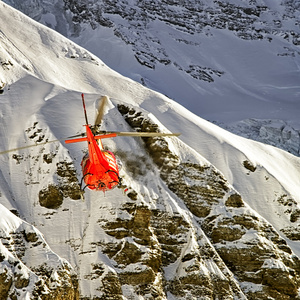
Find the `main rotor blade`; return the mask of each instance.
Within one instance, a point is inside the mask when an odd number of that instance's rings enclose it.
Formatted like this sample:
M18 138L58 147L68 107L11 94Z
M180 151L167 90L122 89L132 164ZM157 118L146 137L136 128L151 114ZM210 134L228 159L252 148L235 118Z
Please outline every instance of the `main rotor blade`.
M102 96L99 100L98 108L97 110L97 114L95 118L95 122L94 125L97 126L95 125L100 125L102 121L104 114L104 110L108 102L108 97L106 96Z
M118 136L129 136L138 137L136 136L143 137L149 137L172 136L178 136L182 133L169 133L151 132L127 132L109 131L98 131L97 134L98 135L115 134ZM81 137L85 137L86 135L86 133L83 133L75 135L69 137L69 139Z
M12 149L7 150L0 152L0 155L5 154L7 153L16 151L26 149L28 148L40 146L50 143L62 141L63 140L58 140L55 140L44 142L38 144L30 145L25 146Z
M67 137L67 139L70 139L80 137L85 137L86 135L86 133L84 132L82 133Z
M97 132L97 135L115 134L118 136L123 136L142 137L152 137L169 136L178 136L181 134L179 133L170 133L152 132L127 132L109 131L101 131Z
M181 134L179 133L169 133L151 132L105 132L108 133L116 133L118 137L119 136L131 136L136 137L134 136L147 137L152 137L169 136L178 136Z
M41 146L46 145L44 144L59 142L63 141L67 139L70 139L81 136L83 137L87 134L83 133L81 134L80 134L61 139L57 139L49 141L39 143L25 146L15 148L3 151L0 152L0 155L5 154L11 152L12 152L29 148Z

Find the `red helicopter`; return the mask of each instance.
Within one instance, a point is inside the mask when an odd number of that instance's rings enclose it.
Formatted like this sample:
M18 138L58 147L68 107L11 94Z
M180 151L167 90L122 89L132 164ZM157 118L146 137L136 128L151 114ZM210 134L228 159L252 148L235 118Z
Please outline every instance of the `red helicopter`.
M85 135L85 137L69 139L65 141L66 144L87 141L88 145L88 153L83 158L81 163L83 176L81 182L81 188L83 191L86 187L91 190L101 191L105 191L113 189L121 182L121 178L119 176L119 167L115 156L110 150L105 150L102 143L102 139L115 137L118 136L138 136L142 137L165 136L179 136L179 133L174 133L170 134L166 133L146 132L116 132L100 131L100 134L96 135L92 132L92 127L88 122L84 98L84 94L81 94L86 124L84 125L87 133L79 135L81 136ZM98 114L96 118L94 128L100 125L103 117L105 106L108 100L108 96L102 96L99 103ZM82 181L86 182L85 185L82 189Z
M84 113L86 123L85 125L86 132L84 133L72 136L65 140L66 144L86 141L88 144L88 153L83 158L81 163L83 178L82 176L80 187L83 192L87 188L96 191L106 191L114 188L121 183L121 179L119 176L119 169L116 157L111 151L105 150L102 143L102 139L115 137L118 136L138 136L143 137L166 136L179 136L179 133L174 133L168 134L169 133L146 132L128 132L106 131L97 131L96 128L100 126L104 113L104 108L108 101L108 96L102 96L99 103L98 112L94 126L89 125L85 105L84 94L81 94ZM2 154L54 142L57 142L61 140L53 140L41 143L8 150L0 152ZM83 182L86 184L82 187Z
M66 144L87 141L88 145L88 153L83 158L81 164L83 176L81 182L81 187L83 191L86 187L91 190L104 191L112 189L118 185L121 180L119 176L119 169L116 158L112 152L104 149L101 139L118 136L116 132L108 133L104 133L100 135L94 135L88 122L84 98L84 94L82 94L82 101L86 123L85 125L86 133L81 135L85 135L85 137L65 140ZM104 107L108 98L103 95L99 108L98 115L95 122L95 126L100 124L102 119ZM84 188L82 188L82 181L86 182Z

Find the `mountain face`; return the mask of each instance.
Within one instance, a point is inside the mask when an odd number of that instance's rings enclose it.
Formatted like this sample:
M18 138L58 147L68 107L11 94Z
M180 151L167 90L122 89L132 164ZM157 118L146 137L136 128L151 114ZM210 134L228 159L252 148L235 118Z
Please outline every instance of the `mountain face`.
M0 261L0 268L1 272L0 281L0 293L1 299L40 299L44 294L44 299L48 299L49 295L54 299L78 299L79 293L77 276L73 268L68 262L57 255L50 249L43 236L36 228L14 215L16 211L12 210L11 212L1 204Z
M300 299L300 293L300 187L300 158L277 148L237 136L197 116L169 98L115 72L93 54L50 29L36 22L0 1L0 59L1 101L0 158L0 294L3 299L251 299ZM81 132L84 121L80 98L80 92L85 93L89 121L93 121L98 95L109 95L110 99L102 125L106 130L168 131L181 132L180 138L155 138L135 139L123 137L105 141L105 146L113 151L123 163L120 175L123 179L122 186L104 194L86 191L83 201L79 194L80 162L88 147L84 144L64 144L64 138ZM39 2L24 2L28 11L38 12ZM5 150L32 145L41 145L5 153ZM57 143L45 143L58 139Z
M299 1L266 1L262 0L230 1L191 0L185 1L98 1L67 0L59 1L6 0L5 2L15 7L36 20L59 32L95 54L116 71L150 88L165 94L199 116L215 122L226 129L243 136L279 147L295 155L299 155L299 137L300 131L299 116L299 64L300 58Z

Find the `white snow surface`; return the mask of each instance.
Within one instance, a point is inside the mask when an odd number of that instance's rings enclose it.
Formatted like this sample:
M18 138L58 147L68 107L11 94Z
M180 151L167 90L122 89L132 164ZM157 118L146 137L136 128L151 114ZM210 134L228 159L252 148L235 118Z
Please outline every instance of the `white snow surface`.
M277 200L283 195L294 200L294 209L300 208L300 158L279 149L235 135L201 118L166 96L149 89L109 68L97 57L56 32L36 22L0 1L0 55L2 67L0 65L0 80L6 84L0 99L1 106L0 151L33 144L27 133L36 121L46 140L62 139L61 142L44 145L45 151L56 150L55 163L61 160L73 161L79 173L81 160L86 144L64 144L63 139L82 131L84 120L81 104L80 93L85 94L89 120L93 120L95 112L94 105L100 95L110 96L110 105L103 121L106 130L128 130L128 126L116 108L117 104L125 104L141 108L156 119L164 130L181 133L180 139L174 139L173 144L179 156L186 159L192 153L197 153L200 162L212 164L223 173L228 182L241 194L245 202L278 230L292 225L288 216L284 213L285 209ZM89 295L94 288L85 278L91 265L85 262L106 259L102 253L95 252L85 254L85 260L78 261L78 257L73 256L72 247L81 247L82 254L95 238L102 235L93 225L103 214L107 215L107 206L113 210L127 198L119 188L105 194L89 192L85 193L85 201L64 201L59 211L51 210L51 222L46 218L50 211L38 204L38 192L54 180L53 173L55 166L34 162L34 158L41 156L41 147L36 147L18 151L23 160L19 165L9 152L0 156L0 212L7 214L0 224L2 230L7 226L17 226L16 217L5 210L2 205L9 209L18 209L21 217L45 233L47 242L53 251L70 262L73 267L80 269L82 295ZM258 92L254 95L253 85L268 94L269 85L259 86L260 79L249 76L252 66L245 61L243 68L235 63L235 55L246 52L247 45L236 39L236 51L232 54L232 46L226 43L228 33L215 30L214 34L224 43L224 58L221 69L237 69L236 76L240 81L240 90L248 89L249 98L241 100L238 94L230 100L235 106L243 108L244 115L240 115L241 109L226 111L218 103L222 98L215 99L215 94L207 95L203 87L197 97L202 98L205 93L205 105L201 105L201 113L208 119L217 116L219 121L245 118L254 115L260 118L270 118L273 113L281 110L286 119L297 122L299 117L299 69L290 71L290 58L283 57L281 66L272 66L272 47L269 56L261 57L258 48L255 54L261 62L263 70L276 78L276 67L285 68L288 76L284 82L278 79L278 94L284 93L287 87L295 86L295 97L289 101L264 97ZM123 137L104 142L114 151L121 150L142 158L143 153L137 141ZM124 169L120 173L135 189L151 196L155 195L155 187L151 190L138 181L130 178ZM209 37L201 44L205 52L214 53L214 42ZM222 87L216 93L229 90L236 81L226 78L222 80ZM300 244L289 240L281 233L295 253L300 257ZM182 207L173 199L169 202L170 210L182 213ZM165 69L165 76L159 80L174 81L171 67ZM252 173L242 165L246 159L257 169ZM160 180L149 170L147 181L155 182ZM129 60L120 57L118 63L127 68ZM267 101L272 101L273 112L265 111ZM109 51L107 43L103 51ZM275 261L265 263L276 265Z
M183 27L165 22L162 16L155 15L155 12L146 11L147 31L139 25L140 19L123 18L116 13L108 13L101 15L101 5L105 8L105 3L95 0L85 4L91 15L98 10L102 18L107 18L114 23L110 28L98 24L90 25L93 21L88 18L84 21L72 22L73 14L59 1L6 0L5 2L17 8L38 21L54 29L90 51L119 73L139 82L169 97L204 119L220 122L229 123L250 118L287 120L292 124L297 123L300 129L299 118L300 104L299 100L300 90L299 80L300 72L300 56L298 41L295 33L299 35L299 4L289 1L226 1L238 6L252 8L256 6L266 7L257 18L252 16L253 24L248 33L261 29L262 39L241 39L236 32L227 28L218 28L211 26L206 26L201 30L191 32ZM135 41L138 45L140 39L140 53L150 48L160 58L170 59L171 64L156 64L153 69L145 67L138 62L130 42L126 43L113 32L121 32L125 39ZM184 72L190 65L202 66L207 70L224 72L221 76L213 75L214 82L208 82L196 79ZM164 8L168 14L178 13L179 23L184 23L186 19L180 19L180 13L186 13L186 6L166 3ZM138 1L125 1L120 4L126 15L130 15L130 8L139 13ZM211 0L205 0L193 5L202 9L218 7ZM74 1L74 6L84 7L83 3ZM293 33L296 37L293 44ZM193 0L186 3L193 4Z
M222 1L218 2L209 0L200 1L190 0L182 3L172 2L146 2L143 8L139 1L110 1L94 0L83 3L79 1L4 0L9 4L41 23L54 29L96 55L107 65L116 71L134 80L171 98L202 118L215 122L224 128L239 135L276 146L299 157L300 149L299 97L300 93L299 76L300 57L299 6L298 1ZM279 129L277 122L282 122ZM229 5L235 5L234 10ZM106 20L103 25L100 20ZM158 6L151 9L151 5Z
M299 83L300 66L299 47L284 36L283 31L299 32L297 9L294 18L287 18L284 4L277 1L261 1L261 5L267 7L267 12L262 14L254 25L258 28L261 21L265 21L264 28L277 20L281 20L281 26L277 34L272 35L271 41L267 39L257 40L244 40L236 36L235 32L225 29L205 28L203 32L190 33L178 30L175 26L168 25L157 17L147 25L149 29L149 36L160 42L160 48L165 49L170 59L183 67L189 64L199 64L215 70L223 71L225 75L215 78L215 82L211 83L198 81L181 73L172 65L156 65L154 70L141 66L133 56L132 47L124 43L112 33L114 28L99 26L93 29L87 24L83 23L76 27L78 32L74 33L66 13L63 17L57 11L58 3L50 7L46 1L39 1L38 6L44 8L55 22L39 20L67 36L99 57L109 66L120 73L139 82L142 77L149 87L167 95L198 115L206 119L227 123L254 117L260 119L278 119L292 121L298 121L300 88ZM128 26L133 24L128 24L117 15L115 25ZM202 1L203 7L209 6L211 1ZM129 29L127 34L135 35L134 29ZM237 1L231 1L237 5L242 5ZM41 13L40 17L45 16Z

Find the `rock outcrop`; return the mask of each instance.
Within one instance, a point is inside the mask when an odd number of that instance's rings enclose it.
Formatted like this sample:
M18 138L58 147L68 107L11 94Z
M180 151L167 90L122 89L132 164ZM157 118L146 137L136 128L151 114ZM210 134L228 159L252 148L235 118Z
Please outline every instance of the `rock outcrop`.
M78 281L76 273L68 262L62 259L51 250L40 232L33 226L20 219L1 205L1 215L0 242L0 299L24 299L30 297L33 299L57 300L61 299L74 300L79 299Z
M177 241L187 242L183 237L191 236L189 229L188 222L184 222L181 217L170 216L162 211L154 213L152 224L157 224L158 233L162 233L163 240L160 240L161 236L157 236L162 249L163 265L175 264L180 259L180 264L193 261L192 265L187 266L194 276L190 276L186 270L185 277L167 284L174 295L180 296L180 291L187 291L183 283L192 288L188 292L195 297L198 293L211 297L223 297L216 287L222 287L232 296L238 285L248 299L265 299L269 297L276 299L297 299L300 280L300 259L294 255L285 241L279 235L274 228L247 205L240 196L227 182L221 173L212 166L199 163L198 153L185 162L170 150L168 143L173 143L160 138L145 138L145 146L149 154L160 169L160 175L170 189L186 206L193 215L193 222L197 224L197 231L204 230L200 236L206 235L213 246L212 248L207 241L205 247L199 245L199 235L197 243L197 252L182 253L181 249L186 248ZM157 131L157 127L148 119L132 108L119 105L119 110L124 116L127 122L137 130ZM222 279L214 277L216 281L196 275L202 264L206 252L210 253L210 261L214 256L216 264L227 278ZM179 233L173 245L169 236L175 237ZM233 277L239 282L232 286ZM227 268L231 271L224 272ZM217 254L213 254L216 250Z

